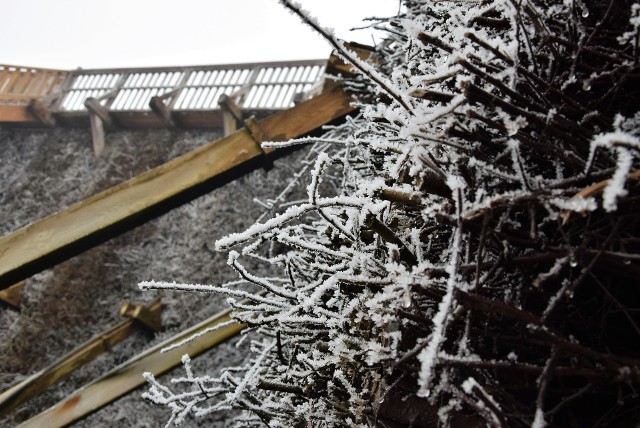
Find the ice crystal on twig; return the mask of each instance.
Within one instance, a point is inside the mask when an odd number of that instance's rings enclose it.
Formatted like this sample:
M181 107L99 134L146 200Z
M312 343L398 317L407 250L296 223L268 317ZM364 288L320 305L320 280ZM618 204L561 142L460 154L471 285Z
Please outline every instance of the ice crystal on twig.
M363 61L295 3L287 0L283 4L326 38L360 75L349 84L360 89L361 114L321 137L271 146L313 142L324 147L309 166L308 199L215 243L218 250L232 250L228 262L238 273L240 282L214 287L145 282L148 288L181 288L224 293L234 298L235 318L253 327L252 360L244 367L226 369L218 378L194 377L187 367L187 392L172 390L152 379L148 399L172 408L174 420L228 408L247 410L238 422L243 426L302 427L331 426L511 426L584 425L594 420L619 425L639 418L636 392L640 382L638 310L639 215L638 182L639 122L638 7L615 2L405 1L399 16L380 21L390 36L376 50L376 63ZM271 264L277 273L271 278L256 277L242 260L253 259ZM263 295L238 290L242 283L258 285Z

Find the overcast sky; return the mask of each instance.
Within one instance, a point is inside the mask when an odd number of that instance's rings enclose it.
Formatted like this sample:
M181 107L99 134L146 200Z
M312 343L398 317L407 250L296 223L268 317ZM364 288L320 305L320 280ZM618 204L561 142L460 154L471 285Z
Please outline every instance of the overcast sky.
M327 58L331 50L329 44L274 0L0 0L3 13L3 23L0 27L0 63L62 69L215 64L247 62ZM348 32L349 28L361 25L364 17L396 15L399 0L297 0L326 26L334 28L340 38L371 44L371 32Z

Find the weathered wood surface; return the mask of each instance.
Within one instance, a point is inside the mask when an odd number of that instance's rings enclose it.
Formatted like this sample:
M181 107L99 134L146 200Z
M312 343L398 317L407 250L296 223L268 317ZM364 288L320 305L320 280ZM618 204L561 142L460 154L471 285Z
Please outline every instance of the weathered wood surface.
M6 414L10 410L41 393L52 385L67 377L75 370L93 360L129 336L135 327L136 318L131 317L85 342L50 365L0 394L0 415ZM162 305L159 301L151 303L146 310L152 314L159 315Z
M27 123L35 125L39 124L38 119L31 114L28 110L27 106L15 105L0 105L0 123L4 122L19 123Z
M50 255L109 228L170 198L263 154L259 142L270 140L281 141L303 135L352 111L350 96L338 87L285 111L280 112L258 122L253 135L244 128L219 140L197 149L158 167L75 204L67 209L24 227L0 239L0 290L26 277L51 265L46 259Z
M181 364L182 355L187 354L194 357L239 333L246 325L234 323L203 335L184 345L161 354L162 349L181 342L192 336L216 325L230 320L230 310L226 310L136 356L84 387L76 391L57 404L20 425L20 427L62 427L80 419L144 384L143 372L151 372L155 377Z
M16 123L28 126L36 126L42 124L49 126L49 122L40 122L38 115L34 116L27 107L33 99L37 99L57 91L69 72L56 70L0 64L0 123Z

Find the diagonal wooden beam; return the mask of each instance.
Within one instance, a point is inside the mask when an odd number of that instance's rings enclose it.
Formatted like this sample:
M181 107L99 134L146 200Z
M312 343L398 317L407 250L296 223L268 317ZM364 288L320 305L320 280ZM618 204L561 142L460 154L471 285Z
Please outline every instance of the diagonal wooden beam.
M226 310L132 358L84 387L76 391L52 407L23 423L18 427L62 427L80 419L146 383L142 373L149 372L157 377L182 363L182 355L187 354L194 357L236 335L246 327L244 324L234 323L202 335L184 345L164 353L160 353L162 349L181 342L218 324L231 320L230 315L231 310Z
M7 288L0 291L0 300L11 307L19 309L22 299L22 292L26 282L27 281L23 280Z
M3 415L17 406L40 394L51 386L67 377L75 370L93 360L129 336L132 332L138 319L132 316L126 320L106 330L77 347L45 368L27 378L0 394L0 415ZM135 307L142 308L154 316L159 318L162 305L158 299L146 307Z
M38 221L0 238L0 290L80 252L79 248L92 243L90 238L101 237L106 240L113 235L113 228L149 210L210 180L263 155L263 151L250 132L244 128L227 136L75 204L67 209ZM282 141L306 134L354 110L350 96L339 86L310 100L257 122L258 127L261 131L260 140Z

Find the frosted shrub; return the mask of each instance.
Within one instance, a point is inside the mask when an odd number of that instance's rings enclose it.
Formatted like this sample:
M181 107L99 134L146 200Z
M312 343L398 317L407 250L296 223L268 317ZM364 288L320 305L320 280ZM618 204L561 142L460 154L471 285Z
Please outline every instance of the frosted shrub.
M151 387L144 397L173 410L171 422L232 408L244 410L238 426L304 427L363 426L590 426L595 424L627 426L640 418L637 391L640 384L639 273L638 158L640 153L638 35L640 5L619 2L541 1L404 1L400 16L372 21L390 35L378 48L376 65L361 61L297 5L284 0L284 5L321 33L361 75L346 86L358 90L362 114L315 141L333 146L317 156L309 176L308 199L215 244L218 250L229 251L229 264L239 272L239 281L219 286L148 282L141 287L207 291L228 294L237 319L251 326L252 360L245 366L223 370L220 375L193 373L185 356L185 376L165 386L149 375ZM254 277L242 263L251 257L273 265L274 277ZM261 286L262 294L244 292L243 283Z

